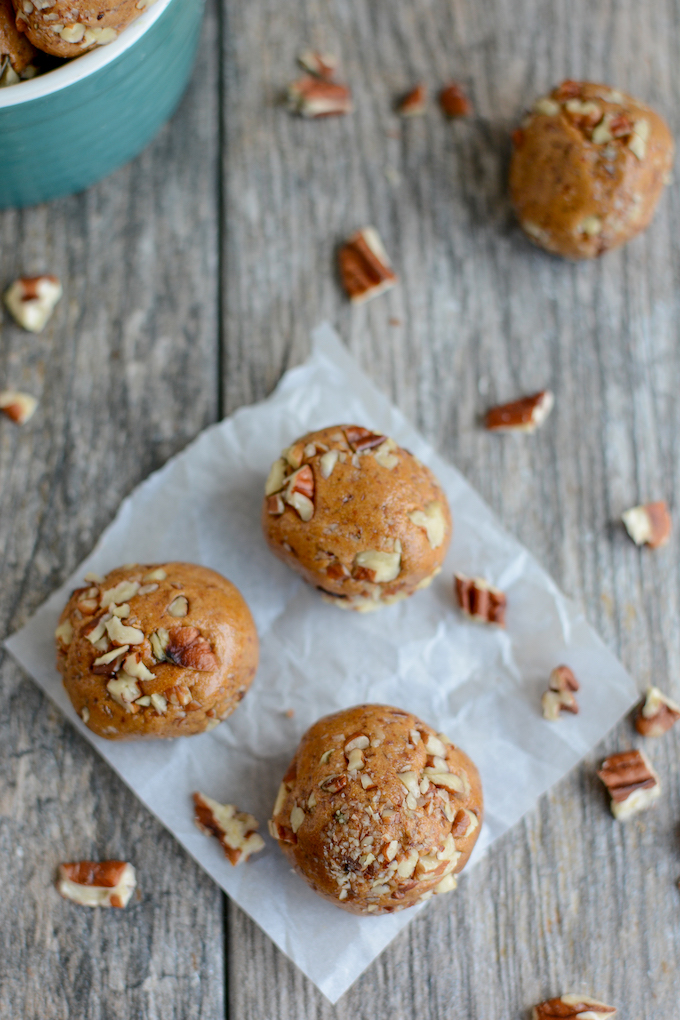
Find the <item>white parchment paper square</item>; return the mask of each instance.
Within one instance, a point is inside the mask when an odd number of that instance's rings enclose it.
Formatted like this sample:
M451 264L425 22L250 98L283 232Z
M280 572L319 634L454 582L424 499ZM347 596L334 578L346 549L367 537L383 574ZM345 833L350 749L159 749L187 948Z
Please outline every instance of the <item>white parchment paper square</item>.
M188 448L145 481L126 500L88 559L7 644L14 657L195 859L334 1003L415 913L358 919L321 900L292 872L266 833L266 823L284 770L303 731L322 714L363 701L390 703L414 712L459 743L480 768L485 794L485 823L471 864L599 741L636 699L634 682L572 604L520 543L504 531L488 507L458 472L441 458L361 372L327 324L315 331L313 354L305 364L287 373L271 397L204 431ZM189 739L143 744L110 743L94 736L75 715L54 666L53 631L65 599L89 569L102 574L126 561L192 560L222 572L240 588L253 612L261 638L261 663L255 683L236 714L211 733ZM443 572L428 590L392 607L367 615L338 612L270 555L261 536L259 521L264 478L279 450L310 429L351 420L392 436L431 466L448 494L454 520L454 539ZM246 866L232 868L216 842L194 828L190 793L196 789L255 814L261 821L267 848ZM508 594L507 630L468 624L453 607L453 569L486 577ZM580 714L551 724L541 719L540 696L550 670L558 663L569 663L581 681ZM509 797L507 775L514 776Z

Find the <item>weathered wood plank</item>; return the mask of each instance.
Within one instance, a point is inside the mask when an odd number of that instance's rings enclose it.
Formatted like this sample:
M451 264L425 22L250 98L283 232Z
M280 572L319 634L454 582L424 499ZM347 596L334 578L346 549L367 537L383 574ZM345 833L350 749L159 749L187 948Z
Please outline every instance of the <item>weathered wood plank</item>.
M219 397L215 380L217 357L217 10L210 4L200 60L189 92L173 121L141 157L86 194L27 211L0 213L0 281L4 287L19 273L55 271L63 278L66 296L43 336L33 337L19 330L4 313L0 338L0 377L4 385L26 389L42 399L37 414L22 431L0 422L0 543L3 581L0 602L3 635L21 624L89 549L128 491L217 416ZM0 908L0 1014L8 1020L170 1018L214 1020L224 1014L223 896L5 655L3 659L0 752L0 851L3 893ZM141 899L122 912L85 911L63 901L51 887L58 861L107 856L131 858L139 869Z
M225 0L224 219L224 391L227 410L267 394L283 370L305 357L311 327L328 317L373 377L463 471L584 610L643 685L653 679L678 697L678 609L677 540L661 553L637 552L615 523L621 511L644 497L678 502L677 393L679 388L677 190L671 188L649 234L597 264L572 266L532 250L513 225L505 190L509 127L536 95L567 75L608 81L656 104L678 132L678 12L675 3L508 0L429 0L377 3L371 0L239 3ZM592 767L605 751L636 741L626 723L567 779L463 881L455 897L429 907L333 1009L237 908L229 907L229 1013L240 1020L349 1017L433 1020L524 1016L533 1000L572 987L614 1002L626 1016L663 1020L677 1011L678 907L677 895L678 733L648 746L666 784L666 797L653 813L624 827L612 822ZM353 117L310 124L289 117L275 101L295 71L294 55L308 43L336 51L355 93ZM362 309L350 309L337 288L333 249L352 230L369 222L377 225L402 277L401 287ZM520 440L484 435L476 421L487 405L548 384L557 391L557 410L541 434ZM420 78L434 90L450 76L464 82L474 99L477 115L467 123L446 124L433 104L426 117L401 125L391 111L395 96Z

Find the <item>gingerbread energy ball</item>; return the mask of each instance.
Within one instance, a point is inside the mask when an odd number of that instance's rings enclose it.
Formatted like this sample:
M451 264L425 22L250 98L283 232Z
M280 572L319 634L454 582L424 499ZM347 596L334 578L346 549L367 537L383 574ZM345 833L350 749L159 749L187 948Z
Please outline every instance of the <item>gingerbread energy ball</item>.
M592 258L628 241L649 226L664 185L668 183L673 160L673 140L665 121L648 106L617 90L587 82L566 81L547 96L540 98L513 136L513 150L510 168L510 193L521 227L533 242L548 251L572 259Z
M79 0L77 5L68 0L43 0L31 2L24 0L13 0L18 29L24 32L35 47L47 53L61 57L74 57L95 46L110 43L144 10L152 5L156 0Z
M340 608L367 611L398 601L429 585L440 569L451 539L452 523L446 496L430 470L393 440L356 425L340 425L309 433L285 450L273 466L266 483L262 519L264 534L272 551Z
M85 585L71 594L56 631L57 664L73 706L91 731L108 739L136 739L187 736L210 730L235 710L254 678L258 660L258 638L248 606L235 586L219 574L202 566L175 562L156 565L130 565L114 570L104 578L88 574Z
M280 788L269 825L271 833L292 865L317 893L354 914L392 913L456 888L455 875L463 869L479 834L484 806L479 775L471 760L445 737L408 712L382 705L361 705L329 715L315 723L303 737Z
M26 37L18 31L15 20L15 15L11 0L0 0L0 82L4 82L6 71L5 62L7 58L14 75L8 83L15 83L19 80L21 75L32 62L35 56L35 50Z

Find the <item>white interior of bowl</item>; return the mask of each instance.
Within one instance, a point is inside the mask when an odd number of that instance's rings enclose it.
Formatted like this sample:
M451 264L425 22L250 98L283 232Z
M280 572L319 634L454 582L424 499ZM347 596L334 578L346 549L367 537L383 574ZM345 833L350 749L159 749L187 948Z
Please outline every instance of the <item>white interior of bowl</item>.
M14 106L53 94L87 77L115 60L136 42L160 17L173 0L155 0L155 3L130 24L114 42L99 47L71 60L57 68L33 79L0 89L0 109Z

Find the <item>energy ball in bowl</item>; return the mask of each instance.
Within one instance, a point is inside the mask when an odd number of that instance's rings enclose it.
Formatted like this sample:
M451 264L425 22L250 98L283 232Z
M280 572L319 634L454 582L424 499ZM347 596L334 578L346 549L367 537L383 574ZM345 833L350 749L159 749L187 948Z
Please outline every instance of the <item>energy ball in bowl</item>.
M393 440L356 425L339 425L308 433L285 450L272 467L266 484L262 520L265 537L273 552L339 608L366 611L393 603L428 585L440 570L451 539L452 527L448 500L431 471Z
M160 738L194 735L209 730L233 712L253 681L258 661L258 639L251 613L237 588L218 573L198 565L175 562L156 565L128 565L112 571L104 578L88 574L85 586L72 593L56 629L57 664L73 706L88 727L98 735L112 740Z
M294 868L318 894L354 914L392 913L456 888L455 875L463 869L479 834L483 811L482 787L475 764L444 736L408 712L382 705L361 705L321 718L303 737L281 785L269 825L271 833Z
M13 0L18 30L25 32L28 38L37 49L55 56L68 58L77 56L95 46L112 42L144 10L153 4L156 0L79 0L77 6L69 0L51 0L34 3L23 0Z
M664 120L648 106L617 90L587 82L565 81L547 96L540 98L513 136L513 150L510 168L510 195L522 228L534 243L552 253L572 259L593 258L632 239L649 225L663 188L669 181L674 149L672 136Z
M15 15L11 0L0 0L0 84L6 84L15 83L32 63L35 56L35 50L25 35L18 31L15 20ZM14 75L8 78L5 64L7 60Z

